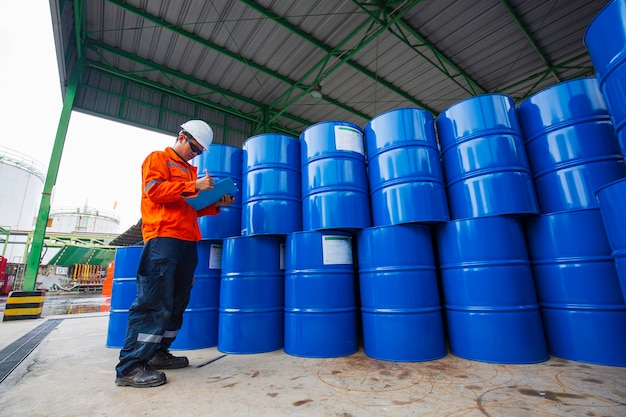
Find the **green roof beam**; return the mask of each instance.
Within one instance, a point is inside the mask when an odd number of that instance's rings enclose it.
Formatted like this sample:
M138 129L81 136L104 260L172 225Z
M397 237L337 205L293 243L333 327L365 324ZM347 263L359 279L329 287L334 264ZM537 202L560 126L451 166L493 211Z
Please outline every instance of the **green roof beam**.
M308 41L328 54L333 54L333 48L319 41L300 29L287 22L283 17L275 15L270 11L251 0L240 0L240 1L261 14L287 29L291 32ZM380 78L377 74L373 73L352 60L348 60L345 64L363 74L392 91L418 106L433 112L433 110L407 93L385 80ZM316 87L318 83L313 83L312 87L305 92L306 96L312 89ZM366 115L365 117L360 116L367 120L370 117ZM331 104L340 105L336 101ZM331 101L325 97L326 101ZM415 5L419 0L414 2Z
M487 91L475 81L448 58L431 43L410 26L403 20L398 20L395 25L389 27L389 32L402 41L421 57L440 71L457 85L471 95L483 94ZM382 4L378 1L369 2L353 0L355 4L366 12L374 19L378 20L380 24L386 23L377 17L379 9L389 10L393 5L388 2ZM434 59L428 56L426 52L423 51L419 48L424 48L434 56ZM416 39L417 43L412 42L408 35ZM464 82L459 81L460 77ZM397 28L397 32L393 29Z
M527 39L542 61L547 68L549 74L551 74L557 83L561 81L559 77L555 71L555 68L548 60L532 37L526 26L517 15L510 4L509 0L501 0L503 5L507 10L510 15L522 31Z
M119 0L107 0L107 1L160 26L168 29L184 37L189 39L230 58L262 73L277 79L293 87L296 82L288 78L252 61L248 60L243 57L220 46L212 43L183 29L179 26L175 25L149 14L144 11ZM362 118L363 114L352 108L344 104L323 97L322 99ZM309 91L316 87L315 83L310 89L301 93L299 97L303 97L307 95Z
M373 20L369 19L354 30L347 37L328 53L326 57L322 59L310 68L310 70L303 75L297 83L301 85L305 79L314 73L318 73L316 80L322 80L344 65L353 56L358 53L361 49L374 40L390 26L400 19L409 11L411 7L407 7L403 10L399 11L396 15L392 16L385 25L381 25L378 29L373 30L376 24ZM287 91L272 104L272 107L276 107L282 99L285 103L276 114L272 116L272 120L279 116L295 103L299 98L289 100L290 91ZM368 35L360 38L357 46L351 49L345 50L341 48L353 38L360 34L367 25L369 29L365 31ZM339 61L327 68L327 64L333 56L340 59ZM316 87L317 82L306 89L307 94ZM432 112L434 111L422 103L417 104L421 107ZM421 0L414 0L411 3L415 4ZM412 102L417 102L413 98Z
M110 46L90 40L87 44L90 49L100 49L119 56L146 67L151 70L160 72L165 75L169 75L222 95L236 99L257 108L260 114L270 110L267 106L261 103L206 82L176 71L172 69ZM175 88L168 88L167 91L181 97L192 99L198 99L186 93L181 89L177 87ZM287 113L283 117L297 122L303 124L311 124L312 122ZM223 106L220 106L222 111L229 109L228 113L241 117L246 117L248 116L234 109ZM146 80L152 86L156 85L143 77L135 76L133 73L123 72L127 76L131 76L134 81ZM112 66L110 72L120 75L122 72ZM204 99L205 106L211 104L212 108L219 105ZM91 67L96 64L90 63ZM100 69L105 69L103 65Z

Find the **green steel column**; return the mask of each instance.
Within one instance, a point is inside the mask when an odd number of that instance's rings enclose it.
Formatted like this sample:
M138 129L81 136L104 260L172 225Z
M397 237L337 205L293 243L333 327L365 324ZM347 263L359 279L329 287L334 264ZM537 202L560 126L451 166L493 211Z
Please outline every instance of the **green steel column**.
M33 237L32 245L28 255L23 287L22 291L34 291L46 229L50 210L51 194L56 181L65 140L78 84L82 70L82 62L78 61L75 64L71 79L65 93L62 110L58 126L53 149L47 173Z

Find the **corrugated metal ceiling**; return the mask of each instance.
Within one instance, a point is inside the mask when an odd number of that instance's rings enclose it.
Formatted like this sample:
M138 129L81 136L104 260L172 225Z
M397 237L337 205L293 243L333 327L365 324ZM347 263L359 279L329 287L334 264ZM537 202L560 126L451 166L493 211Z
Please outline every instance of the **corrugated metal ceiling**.
M181 121L189 117L201 117L216 125L224 143L239 146L249 135L269 131L279 131L296 135L311 124L327 120L344 120L363 126L374 116L397 107L422 107L435 115L459 101L481 93L504 93L519 101L558 82L594 74L583 40L584 30L607 1L589 0L408 0L404 1L330 0L209 0L94 0L76 1L50 0L62 83L67 83L72 68L84 68L75 109L160 131L174 132ZM324 98L315 101L308 93L320 84Z

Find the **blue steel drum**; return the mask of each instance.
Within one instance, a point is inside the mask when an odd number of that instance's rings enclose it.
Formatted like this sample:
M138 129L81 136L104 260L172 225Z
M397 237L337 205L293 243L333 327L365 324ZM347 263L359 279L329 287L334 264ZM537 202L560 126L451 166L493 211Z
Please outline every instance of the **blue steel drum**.
M300 161L300 143L296 138L279 134L262 134L247 139L243 145L244 152L243 163L243 209L241 223L241 235L282 235L301 230L302 226L301 214Z
M116 248L113 277L108 328L106 347L113 348L119 348L123 347L126 334L128 319L128 312L137 294L136 281L136 277L143 246L130 246Z
M458 219L495 215L516 214L535 214L539 212L535 191L513 100L508 96L493 94L476 96L462 101L450 107L439 115L436 122L447 189L451 218Z
M427 361L441 358L447 354L444 338L442 314L433 249L429 227L424 225L407 224L369 228L361 230L358 235L358 259L364 351L368 356L378 359L394 361Z
M448 204L435 131L433 116L425 110L407 108L389 111L373 118L365 127L364 134L367 147L368 170L373 224L379 226L416 222L441 222L449 220Z
M194 280L189 302L184 312L182 326L171 346L171 350L190 350L217 346L218 334L218 315L220 291L219 293L220 282L222 251L222 241L216 241L202 240L197 243L198 263L194 272Z
M302 194L302 226L304 231L314 230L337 229L356 230L371 226L371 212L362 131L358 126L351 123L339 121L329 121L315 124L304 130L300 136L301 148Z
M604 97L612 119L622 152L626 156L626 102L624 98L626 94L626 23L626 0L613 0L604 7L594 18L588 26L583 41L588 51L599 82L600 89Z
M622 292L624 299L626 299L626 197L626 179L622 179L606 185L597 191L596 196L599 204L604 226L612 252L613 257L616 265Z
M603 98L595 78L584 78L561 83L535 94L518 106L518 115L525 137L525 144L540 207L543 213L548 213L596 207L595 191L605 184L626 176L626 166Z
M225 239L223 243L222 273L221 278L218 335L218 350L226 353L247 354L267 352L283 348L284 324L284 315L283 311L284 301L284 238L267 236L242 236Z
M615 266L599 209L593 208L546 214L526 221L527 242L550 355L572 360L611 366L626 366L626 305L622 296Z
M451 354L467 359L488 362L513 364L534 363L548 360L546 343L521 221L515 217L495 216L452 221L437 227L437 245Z
M357 329L356 287L354 265L352 255L352 236L344 232L322 231L305 231L288 235L286 241L285 266L285 338L284 351L293 356L324 358L350 355L358 350Z
M239 236L241 231L242 201L242 166L243 150L228 145L212 144L208 151L190 161L198 168L198 175L203 177L206 169L212 177L217 181L228 178L232 178L239 191L232 196L236 198L231 206L221 207L219 216L205 216L198 218L198 222L203 239L221 239L234 236Z

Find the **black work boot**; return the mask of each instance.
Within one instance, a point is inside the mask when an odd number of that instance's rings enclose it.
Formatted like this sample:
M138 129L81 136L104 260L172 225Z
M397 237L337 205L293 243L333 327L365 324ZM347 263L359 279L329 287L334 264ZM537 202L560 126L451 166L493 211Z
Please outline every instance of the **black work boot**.
M162 350L158 350L148 362L155 369L177 369L187 367L189 364L188 358L183 356L178 357L173 355L167 350L160 349Z
M135 366L131 368L121 376L117 375L115 382L116 386L130 386L138 388L151 387L158 386L166 383L166 376L164 372L155 370L148 364L144 362L140 362Z

